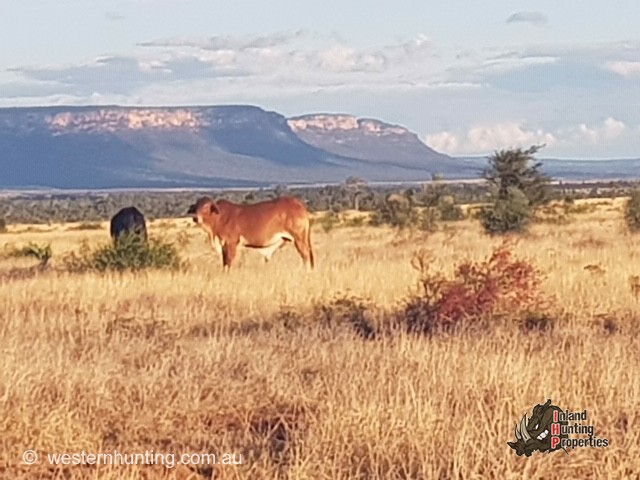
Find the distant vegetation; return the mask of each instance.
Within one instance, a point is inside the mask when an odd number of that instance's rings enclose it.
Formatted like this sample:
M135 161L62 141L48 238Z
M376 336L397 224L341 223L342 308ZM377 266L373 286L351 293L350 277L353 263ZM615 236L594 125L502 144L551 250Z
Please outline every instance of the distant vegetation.
M631 191L630 197L626 205L624 214L626 223L629 229L633 232L640 232L640 188L637 188Z
M185 192L133 192L66 194L34 194L11 197L0 197L0 227L4 219L5 227L11 224L39 224L73 222L85 222L84 226L76 228L88 229L97 228L93 222L106 221L123 206L135 205L144 213L147 220L184 216L188 208L198 196L207 195L239 202L251 203L284 194L301 196L312 211L328 211L339 212L354 209L365 212L374 212L389 194L414 195L416 206L424 206L419 193L432 186L433 182L425 182L421 185L384 187L363 184L356 190L343 185L308 188L286 188L237 191L220 190ZM551 186L551 199L613 198L627 195L636 184L629 182L606 182L602 183L562 184ZM443 184L442 188L455 204L481 204L490 201L490 190L483 184Z
M498 152L488 159L489 167L485 174L486 183L448 183L435 174L432 180L420 184L387 186L372 185L357 177L348 177L343 184L317 187L295 188L280 185L267 189L192 191L115 192L34 194L0 197L0 233L10 224L36 224L81 222L70 229L88 230L101 228L99 223L107 220L123 206L136 205L148 220L185 216L187 210L197 197L207 195L241 203L250 203L286 195L295 195L304 199L312 212L330 212L322 226L331 229L338 213L350 210L373 213L373 224L418 228L429 231L435 220L451 221L464 219L462 204L493 205L482 210L481 217L487 231L493 232L523 229L532 217L532 209L549 200L566 200L570 202L585 198L611 198L627 195L635 185L631 182L578 183L549 185L540 165L532 158L539 147L532 147L527 150L510 150Z

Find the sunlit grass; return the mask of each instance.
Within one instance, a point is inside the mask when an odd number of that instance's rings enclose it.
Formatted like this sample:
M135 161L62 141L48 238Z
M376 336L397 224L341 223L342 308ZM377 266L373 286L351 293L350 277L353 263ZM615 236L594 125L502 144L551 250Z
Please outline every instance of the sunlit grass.
M538 224L515 244L514 254L533 263L545 273L542 290L552 300L557 329L547 334L526 334L506 324L476 335L438 336L430 339L400 334L367 342L345 329L332 329L319 324L286 325L278 315L284 309L302 311L347 291L375 304L373 316L394 310L416 286L417 275L409 263L416 249L432 249L436 269L448 273L463 259L483 260L502 240L485 236L476 221L453 222L444 230L428 236L367 227L334 229L326 233L316 224L312 236L318 267L309 274L292 246L280 250L267 265L256 252L243 251L235 268L226 276L201 232L188 220L150 222L148 235L177 240L188 265L184 271L151 271L135 274L67 274L59 270L59 257L86 242L109 242L108 229L77 230L64 225L34 227L12 226L0 238L0 253L6 245L51 244L53 255L47 270L21 279L7 273L30 267L28 259L0 258L0 454L0 478L97 478L118 479L210 477L212 470L130 466L67 466L56 473L45 461L33 466L22 465L21 454L27 447L40 452L127 451L243 453L244 465L216 468L223 478L349 479L354 478L633 478L640 469L636 408L640 401L640 361L637 336L640 305L628 279L640 274L640 239L627 234L623 227L620 202L605 201L563 225ZM563 407L588 410L598 437L609 437L610 448L518 458L508 446L516 420L549 397Z

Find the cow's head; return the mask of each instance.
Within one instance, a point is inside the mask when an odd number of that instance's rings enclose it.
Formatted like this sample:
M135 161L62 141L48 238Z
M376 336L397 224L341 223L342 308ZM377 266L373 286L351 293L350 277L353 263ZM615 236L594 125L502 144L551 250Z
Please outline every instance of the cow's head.
M212 226L216 223L219 210L214 201L214 200L209 197L202 197L197 200L197 202L189 207L187 214L192 216L194 222L202 226L205 224Z

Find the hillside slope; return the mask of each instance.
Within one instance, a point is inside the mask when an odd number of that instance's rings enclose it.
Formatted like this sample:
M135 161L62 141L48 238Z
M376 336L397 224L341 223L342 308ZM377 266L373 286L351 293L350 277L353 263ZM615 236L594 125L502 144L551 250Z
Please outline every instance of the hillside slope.
M38 186L64 188L100 188L117 187L255 185L285 182L320 182L341 181L352 174L372 180L417 180L429 178L430 174L445 169L454 173L457 169L455 160L432 151L409 133L403 136L410 141L403 146L397 137L386 135L371 135L365 130L351 137L351 142L338 149L329 137L323 141L317 134L313 141L291 126L292 121L277 113L250 106L174 107L138 108L114 107L56 107L0 109L0 168L4 173L0 178L0 187Z

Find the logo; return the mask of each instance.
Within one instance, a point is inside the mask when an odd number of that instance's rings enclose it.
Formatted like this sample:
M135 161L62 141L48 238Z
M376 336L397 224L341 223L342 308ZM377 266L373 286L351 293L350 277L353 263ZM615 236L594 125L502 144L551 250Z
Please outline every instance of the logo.
M550 399L543 405L538 404L533 408L531 416L528 420L526 412L520 422L515 427L516 442L506 442L515 451L518 456L525 455L529 457L535 451L550 453L561 449L568 455L567 449L584 448L605 448L609 446L608 439L596 437L594 426L587 423L588 419L587 410L577 411L563 410L559 407L552 404Z

